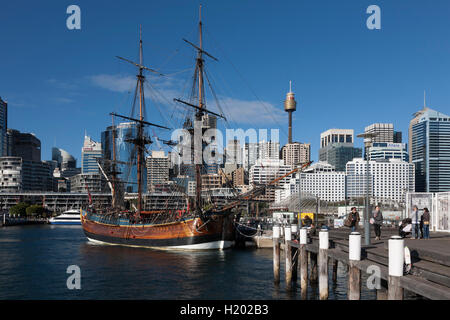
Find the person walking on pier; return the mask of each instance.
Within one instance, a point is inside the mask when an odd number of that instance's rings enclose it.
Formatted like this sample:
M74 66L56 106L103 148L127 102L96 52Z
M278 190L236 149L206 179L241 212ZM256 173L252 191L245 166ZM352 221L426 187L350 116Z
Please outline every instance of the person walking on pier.
M424 208L424 211L422 215L423 227L423 238L425 239L429 239L429 231L430 217L430 213L428 209L429 208Z
M413 210L410 217L412 221L412 237L410 238L419 239L420 220L421 216L421 215L416 204L413 208Z
M374 226L374 230L375 234L376 235L375 240L380 240L381 238L381 226L383 222L383 216L379 206L377 204L374 211L372 211L372 216L370 220L370 224L371 222Z

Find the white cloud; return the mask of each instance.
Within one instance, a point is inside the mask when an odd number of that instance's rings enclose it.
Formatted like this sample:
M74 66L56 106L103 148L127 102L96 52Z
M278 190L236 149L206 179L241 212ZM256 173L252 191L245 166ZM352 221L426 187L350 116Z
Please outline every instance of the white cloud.
M98 75L90 76L89 78L91 82L95 85L108 90L116 92L126 92L134 89L136 85L136 78L131 76L124 77L119 75L100 74Z
M285 115L283 110L277 108L269 102L253 100L245 100L225 97L218 100L226 116L230 121L241 124L264 124L285 121Z
M229 97L219 97L219 103L228 120L232 123L241 124L265 124L272 123L278 124L285 121L286 116L283 110L275 107L272 103L263 101L238 99ZM181 90L183 86L181 81L175 78L159 77L147 75L147 84L151 87L151 91L146 88L146 97L156 101L160 104L173 107L173 98L180 98ZM115 74L100 74L88 77L92 83L97 86L115 92L125 92L134 90L136 83L136 78L132 76L123 76ZM211 111L219 112L211 100Z

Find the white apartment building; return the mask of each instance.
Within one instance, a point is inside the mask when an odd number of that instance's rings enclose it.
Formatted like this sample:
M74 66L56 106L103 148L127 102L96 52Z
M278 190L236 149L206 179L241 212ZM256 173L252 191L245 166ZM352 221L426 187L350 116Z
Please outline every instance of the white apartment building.
M257 160L256 164L251 167L249 176L250 184L254 187L261 185L266 185L272 181L292 171L292 167L288 165L285 165L283 160L276 159L261 159ZM259 198L271 201L275 200L275 188L267 188L265 195ZM287 177L280 180L276 185L278 187L282 187L290 182L290 177Z
M301 192L304 194L313 195L320 198L321 201L336 202L345 200L346 186L346 174L343 172L335 172L334 167L324 162L317 162L300 175ZM299 174L297 174L280 190L276 190L275 201L280 202L285 200L290 196L294 194L298 194L299 188Z
M400 159L390 159L388 160L383 160L369 161L369 195L374 198L375 202L386 200L399 201L404 201L407 192L414 192L415 181L414 170L414 165ZM366 197L366 174L367 162L361 158L356 158L346 164L347 184L347 198Z

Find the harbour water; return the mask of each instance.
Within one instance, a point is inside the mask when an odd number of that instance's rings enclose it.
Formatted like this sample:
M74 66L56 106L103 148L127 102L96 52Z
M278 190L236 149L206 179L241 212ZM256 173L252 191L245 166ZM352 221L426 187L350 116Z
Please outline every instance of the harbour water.
M88 242L80 226L34 225L30 226L6 227L0 229L0 299L178 299L247 300L274 299L300 299L300 291L298 285L292 293L287 293L282 280L278 287L273 284L272 249L230 249L222 251L170 252L138 248L92 244ZM341 300L346 299L347 283L346 269L339 263L337 284L333 284L330 277L330 299ZM81 270L81 289L68 290L66 283L68 278L67 267L76 264ZM376 295L375 290L368 290L363 284L361 299L374 300ZM318 299L318 287L309 287L308 292L308 299ZM362 277L364 285L367 277L363 272Z

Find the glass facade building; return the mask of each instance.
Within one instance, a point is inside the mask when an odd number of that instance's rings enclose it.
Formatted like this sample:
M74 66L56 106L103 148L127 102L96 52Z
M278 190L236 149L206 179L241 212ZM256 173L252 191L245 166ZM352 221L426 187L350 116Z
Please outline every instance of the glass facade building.
M353 144L354 140L354 133L353 129L330 129L322 133L321 132L321 137L319 153L319 161L326 162L334 166L336 171L341 172L346 171L346 163L356 158L360 158L362 155L362 148L355 148Z
M35 161L37 162L41 161L41 142L34 134L30 133L22 133L17 130L11 129L7 129L7 142L8 140L7 152L8 156L19 157L25 160Z
M450 117L444 114L428 108L424 109L415 114L415 118L411 122L410 128L411 136L411 160L415 167L415 192L437 192L450 191Z
M82 150L82 156L81 173L85 174L90 173L96 174L99 173L99 169L97 159L102 157L102 151L101 144L93 140L88 136L85 136L84 143Z
M406 144L398 143L374 143L369 149L368 153L369 157L369 160L375 160L400 159L404 161L409 161L409 156L407 151Z
M118 161L116 169L119 173L117 177L124 183L124 191L131 193L138 193L137 176L137 150L135 144L132 143L132 140L136 139L138 134L138 125L134 122L125 122L113 127L113 126L108 127L102 134L103 158L109 160L113 160L113 147L115 150L115 159ZM146 192L147 183L146 179L147 175L145 164L143 160L142 173L143 192ZM107 171L111 171L111 167L106 166ZM113 144L113 133L115 137L115 144Z
M7 156L7 102L1 99L1 96L0 98L0 156Z
M362 157L362 149L351 146L344 144L338 143L334 143L336 144L329 145L319 150L319 161L326 162L334 166L336 171L341 172L345 171L347 162L351 161L355 158L359 158Z

